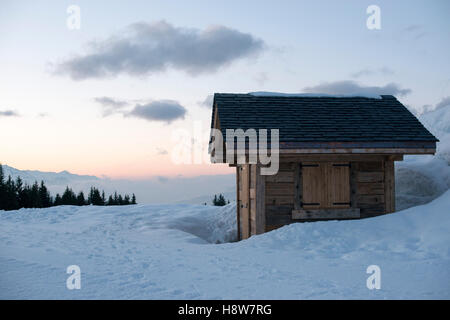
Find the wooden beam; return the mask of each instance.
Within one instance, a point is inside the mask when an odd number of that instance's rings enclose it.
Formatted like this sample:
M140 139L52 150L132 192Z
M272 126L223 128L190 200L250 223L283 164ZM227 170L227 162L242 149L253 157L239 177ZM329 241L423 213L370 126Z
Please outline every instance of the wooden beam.
M357 202L357 192L359 191L357 185L357 178L358 162L350 162L350 172L349 176L350 182L350 204L351 208L356 208Z
M249 176L250 172L248 163L241 166L241 174L242 182L241 184L242 188L240 197L241 197L240 219L241 233L241 238L246 239L250 237L250 215L249 208L250 210L249 199Z
M352 154L356 153L367 154L404 154L435 154L437 149L431 148L416 149L410 148L337 148L335 149L280 149L280 154L312 154L310 153L318 154L327 153L334 154L350 153Z
M316 149L280 149L279 152L281 154L435 154L436 150L435 148L321 148L323 149L318 148Z
M296 210L301 209L302 193L302 171L300 167L301 163L297 163L295 164L294 175L294 209Z
M266 229L270 226L280 226L292 223L291 214L284 214L282 215L275 215L267 216L266 225Z
M265 208L265 177L267 177L260 174L261 166L257 165L253 165L256 167L256 179L255 183L256 193L255 198L256 202L256 206L255 227L256 234L261 234L265 232L266 223L265 219L266 215Z
M385 211L386 213L390 213L395 212L395 176L394 161L387 161L383 164L385 164L384 176L385 184L384 182L385 190Z
M317 161L353 161L357 162L376 161L381 161L388 160L399 161L403 160L403 154L280 154L280 163L289 162Z
M279 156L280 163L289 162L317 161L356 161L360 162L369 161L383 161L387 160L398 161L403 161L403 154L392 154L384 153L386 154L376 153L281 153ZM234 158L233 163L226 162L226 155L224 152L224 157L223 162L214 162L217 163L228 163L230 167L234 167L237 163L236 154ZM245 162L248 163L248 156L246 156Z
M239 186L240 178L240 168L238 165L236 168L236 204L237 224L237 239L238 241L241 240L240 223L240 184Z
M292 210L292 219L299 220L322 219L335 219L356 218L360 218L360 208L350 208L346 209L309 209Z
M249 164L249 201L250 209L249 207L250 219L250 236L256 234L256 219L257 221L256 214L256 176L257 174L256 169L257 169L255 164Z

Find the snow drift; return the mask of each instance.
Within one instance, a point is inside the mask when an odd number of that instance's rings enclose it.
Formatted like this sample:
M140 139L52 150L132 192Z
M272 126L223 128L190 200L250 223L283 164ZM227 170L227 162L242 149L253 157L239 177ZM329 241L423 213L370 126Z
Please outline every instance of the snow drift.
M346 298L369 299L408 299L450 298L450 190L441 197L426 205L374 218L350 221L335 221L293 224L240 242L214 244L233 240L235 233L235 208L232 204L222 207L187 205L145 205L106 207L87 206L83 207L68 206L0 212L0 298L79 299L241 299L341 299ZM79 290L67 290L66 285L66 267L75 264L81 268L83 287ZM370 290L366 288L367 266L377 264L382 272L382 290Z

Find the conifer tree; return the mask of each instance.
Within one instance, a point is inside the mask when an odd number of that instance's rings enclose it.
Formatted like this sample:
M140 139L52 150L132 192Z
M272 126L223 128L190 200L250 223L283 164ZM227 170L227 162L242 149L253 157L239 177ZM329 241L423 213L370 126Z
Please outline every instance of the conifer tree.
M60 195L59 194L58 192L55 197L54 204L54 206L57 206L62 205L62 199Z
M77 205L80 206L86 205L85 196L84 198L84 194L81 190L77 196Z

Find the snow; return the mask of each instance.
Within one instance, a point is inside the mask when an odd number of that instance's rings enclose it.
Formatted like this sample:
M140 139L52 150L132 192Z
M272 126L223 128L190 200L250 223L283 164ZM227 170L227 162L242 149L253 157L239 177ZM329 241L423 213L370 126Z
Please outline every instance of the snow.
M450 167L446 161L438 156L425 156L405 156L404 161L400 161L395 163L396 195L396 208L400 210L427 203L438 197L450 189Z
M440 141L437 145L437 157L442 159L446 161L450 166L450 104L425 113L419 116L419 118L426 128L437 137Z
M87 206L83 207L65 206L42 209L23 209L15 211L0 211L0 298L51 299L319 299L336 299L351 298L362 299L407 298L411 299L450 298L450 190L431 203L392 214L369 219L349 221L335 221L293 224L240 242L233 242L236 232L235 204L222 207L174 204L168 205L143 205L108 207ZM81 268L81 290L66 290L66 267L74 264ZM367 267L374 264L381 268L382 282L380 290L370 290L366 288Z
M450 107L444 107L421 115L420 120L440 139L436 156L405 156L405 160L396 163L396 199L399 212L374 218L349 221L332 221L294 224L236 243L236 216L234 204L221 207L181 204L96 207L63 206L44 209L23 209L15 211L0 211L0 299L450 299L450 130L449 123ZM81 290L66 289L66 267L76 264L81 268ZM366 268L371 265L378 265L381 270L381 290L369 290L366 286Z
M334 94L316 93L287 93L275 92L260 91L256 92L249 92L248 94L255 96L267 96L290 97L323 97L346 98L361 97L377 99L382 99L381 95L371 94L364 93L366 94L348 95L344 94L338 95Z

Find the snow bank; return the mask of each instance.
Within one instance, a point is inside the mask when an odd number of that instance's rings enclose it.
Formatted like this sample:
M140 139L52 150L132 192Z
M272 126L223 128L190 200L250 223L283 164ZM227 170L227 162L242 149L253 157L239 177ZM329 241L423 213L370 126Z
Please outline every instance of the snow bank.
M162 216L158 223L153 225L159 228L164 227L180 230L194 235L210 243L219 243L232 242L237 240L236 217L236 207L235 203L234 203L221 207L204 206L205 208L194 206L190 209L184 210L177 210L166 216Z
M419 118L426 128L436 136L440 140L437 144L436 156L425 156L421 155L417 156L405 156L405 160L396 163L396 204L397 210L400 210L427 203L440 196L450 188L450 106L446 106L420 115Z
M402 210L411 207L427 203L437 198L450 188L450 167L446 161L436 156L406 156L404 161L397 162L395 171L396 179L396 206L397 210Z
M0 211L0 299L22 298L45 299L319 299L341 299L345 298L366 299L423 299L450 298L450 190L433 202L392 214L363 220L304 223L293 224L240 242L217 244L213 243L233 240L235 235L235 205L221 207L186 205L144 205L107 207L87 206L83 207L65 206L42 209L23 209L15 211ZM80 266L82 274L82 290L66 290L66 267L73 264ZM375 263L382 271L382 290L368 290L366 286L366 268Z

